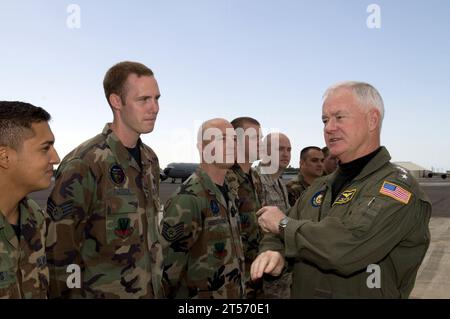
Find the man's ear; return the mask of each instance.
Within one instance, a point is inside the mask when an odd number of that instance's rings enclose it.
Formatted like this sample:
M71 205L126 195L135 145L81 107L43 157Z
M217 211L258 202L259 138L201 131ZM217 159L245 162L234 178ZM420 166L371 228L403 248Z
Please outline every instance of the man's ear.
M112 93L111 95L110 93L109 100L110 104L112 107L113 111L120 111L122 107L122 101L120 96L114 93Z
M379 128L381 119L380 112L376 109L374 108L369 111L369 131L372 131Z
M9 148L5 146L0 146L0 167L4 169L5 169L9 168L10 164L9 163L9 157L8 152L9 154Z

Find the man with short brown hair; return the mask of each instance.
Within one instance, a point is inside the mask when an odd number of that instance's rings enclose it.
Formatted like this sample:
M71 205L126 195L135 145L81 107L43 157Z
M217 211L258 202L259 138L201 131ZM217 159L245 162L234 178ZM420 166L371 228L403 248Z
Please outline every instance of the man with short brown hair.
M102 133L83 143L66 156L59 167L56 175L55 186L48 200L47 211L51 218L47 245L51 282L50 297L77 298L155 298L161 296L161 249L159 244L157 215L160 208L159 197L159 161L153 150L141 141L139 136L153 131L159 109L160 90L152 71L141 63L133 62L122 62L113 66L105 75L104 84L105 95L113 113L113 121L105 125ZM76 264L80 272L72 274L68 271L68 265ZM72 282L68 284L73 276L79 279Z
M258 196L261 192L262 188L258 173L251 167L254 161L258 159L259 153L259 149L262 143L261 136L261 127L257 120L250 117L239 117L230 122L237 133L237 151L236 162L228 171L226 178L232 191L236 192L238 199L237 206L239 211L242 239L245 257L246 298L252 299L263 297L262 285L262 281L255 283L250 280L250 267L258 252L259 243L262 237L262 234L257 222L256 212L261 206Z
M298 176L286 184L287 189L289 198L289 203L292 207L297 200L302 194L313 182L317 178L323 176L323 164L324 156L320 148L316 146L309 146L302 149L300 155L299 169Z

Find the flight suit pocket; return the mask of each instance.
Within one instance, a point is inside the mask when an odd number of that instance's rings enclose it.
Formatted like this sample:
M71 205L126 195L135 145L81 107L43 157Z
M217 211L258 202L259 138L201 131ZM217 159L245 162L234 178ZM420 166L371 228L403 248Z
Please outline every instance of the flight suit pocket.
M140 216L137 211L138 204L136 196L125 195L127 196L117 196L107 200L106 209L106 240L108 245L114 242L118 245L128 245L139 241L139 237L142 232L142 227L140 219Z
M350 231L352 231L354 235L358 237L361 236L368 231L371 227L375 219L378 215L381 210L383 205L383 201L376 197L368 197L361 200L357 205L357 206L351 209L349 214L348 214L346 223Z

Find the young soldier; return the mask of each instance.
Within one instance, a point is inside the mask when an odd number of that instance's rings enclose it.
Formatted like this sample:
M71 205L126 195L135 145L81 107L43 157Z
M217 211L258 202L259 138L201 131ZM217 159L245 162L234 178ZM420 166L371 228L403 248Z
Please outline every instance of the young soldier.
M302 149L300 155L300 165L298 175L297 177L287 183L286 186L288 192L289 200L290 205L293 206L297 200L308 187L313 183L316 178L323 176L324 168L323 164L324 158L323 153L319 147L315 146L309 146Z
M54 137L48 124L50 116L45 110L27 103L0 101L0 108L0 275L0 298L47 298L47 293L49 282L49 274L46 261L45 248L45 239L46 227L44 215L39 206L32 200L26 197L28 193L48 188L51 183L54 165L59 163L59 158L53 146L54 142Z
M226 178L232 190L237 193L238 200L237 205L240 217L241 232L244 249L246 272L245 270L246 284L246 299L263 298L262 281L254 282L250 281L250 267L258 253L259 244L262 238L262 233L258 225L256 213L261 207L258 194L260 194L262 190L261 182L258 173L251 167L254 161L258 159L259 148L262 143L261 138L261 129L258 121L249 117L242 117L234 119L231 123L237 134L237 155L236 162L227 173Z
M65 157L57 171L55 186L49 198L47 207L51 220L47 245L51 283L51 297L78 298L156 298L159 293L161 252L157 237L157 214L159 210L159 166L157 157L151 148L141 142L140 135L153 131L159 108L158 101L160 94L157 82L151 70L142 64L134 62L121 62L112 67L106 74L104 81L105 96L113 112L113 122L105 125L102 133L83 143ZM80 268L67 268L74 263Z

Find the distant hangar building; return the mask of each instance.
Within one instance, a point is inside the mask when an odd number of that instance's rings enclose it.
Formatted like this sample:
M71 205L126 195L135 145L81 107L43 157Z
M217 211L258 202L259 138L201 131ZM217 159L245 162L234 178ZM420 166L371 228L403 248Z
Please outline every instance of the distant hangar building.
M428 177L427 176L428 172L430 172L431 171L423 167L412 162L395 162L393 163L407 170L416 178Z

